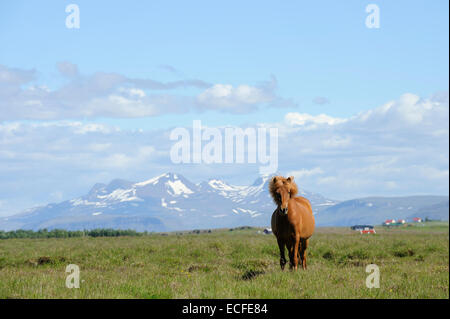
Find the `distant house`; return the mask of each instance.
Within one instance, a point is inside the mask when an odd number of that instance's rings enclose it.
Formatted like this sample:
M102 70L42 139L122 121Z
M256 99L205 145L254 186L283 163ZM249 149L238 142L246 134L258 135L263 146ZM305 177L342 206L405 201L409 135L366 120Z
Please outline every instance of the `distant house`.
M265 233L263 234L272 234L272 229L270 228L265 228L263 232Z
M398 220L393 219L389 219L384 221L383 226L401 226L405 224L406 222L406 220L402 219L396 219Z
M360 230L360 233L363 234L376 234L375 229L366 229L364 230Z
M355 225L350 227L351 229L357 231L366 230L370 230L374 228L374 226L370 225Z
M422 219L418 217L414 217L416 218L413 218L413 222L420 223L422 222Z

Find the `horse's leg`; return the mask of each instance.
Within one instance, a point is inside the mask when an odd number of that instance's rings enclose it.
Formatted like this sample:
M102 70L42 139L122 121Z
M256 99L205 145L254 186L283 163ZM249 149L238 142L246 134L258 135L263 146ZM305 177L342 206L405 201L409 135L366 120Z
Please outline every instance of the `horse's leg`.
M280 266L283 271L286 263L285 252L285 242L281 239L277 238L277 240L280 252Z
M302 252L302 242L300 239L298 250L298 258L301 264L303 264L303 260L302 257L303 257Z
M294 270L297 270L298 262L298 254L300 238L299 235L296 235L295 240L295 242L293 246L293 264Z
M301 245L302 249L301 250L302 268L306 270L307 268L307 264L306 259L307 261L306 255L306 251L309 243L309 239L302 239L302 243Z
M294 246L292 242L293 241L289 239L287 242L287 246L289 257L289 263L290 269L292 269L294 265Z

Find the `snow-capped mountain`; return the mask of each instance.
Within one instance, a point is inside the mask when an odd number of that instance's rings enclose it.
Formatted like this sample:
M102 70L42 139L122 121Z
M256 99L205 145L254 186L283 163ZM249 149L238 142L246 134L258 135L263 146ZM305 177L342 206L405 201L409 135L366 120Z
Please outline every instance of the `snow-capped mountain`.
M0 229L7 230L20 228L24 229L59 228L69 229L114 228L157 231L228 227L234 227L243 225L258 226L265 226L270 224L270 218L275 206L268 192L268 183L271 176L260 176L251 186L241 186L231 185L221 180L215 179L197 184L191 182L179 174L167 173L138 183L117 179L112 181L108 184L95 184L85 196L62 202L28 210L20 214L0 219ZM311 193L304 190L299 190L299 195L307 197L311 202L315 214L337 203L318 194Z

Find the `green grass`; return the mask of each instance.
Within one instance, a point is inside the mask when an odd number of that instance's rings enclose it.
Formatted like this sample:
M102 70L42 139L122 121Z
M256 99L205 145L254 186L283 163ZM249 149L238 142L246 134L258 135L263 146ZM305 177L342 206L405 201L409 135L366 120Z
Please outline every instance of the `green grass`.
M274 235L257 234L257 229L237 230L220 230L209 233L162 236L158 234L138 237L92 238L9 239L0 241L0 298L449 298L449 223L385 229L378 226L376 235L361 235L346 228L318 228L311 239L308 251L308 271L280 271L278 249ZM65 267L69 264L77 264L81 270L80 289L69 289L65 287L66 276ZM366 277L365 266L372 263L377 264L380 270L380 288L368 289L365 284Z

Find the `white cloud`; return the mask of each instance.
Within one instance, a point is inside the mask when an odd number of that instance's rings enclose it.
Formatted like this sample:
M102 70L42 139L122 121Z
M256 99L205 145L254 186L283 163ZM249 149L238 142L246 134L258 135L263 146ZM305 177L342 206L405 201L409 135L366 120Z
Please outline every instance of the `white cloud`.
M448 194L449 162L449 128L448 99L443 93L429 98L419 98L413 95L405 95L378 108L344 119L337 119L328 115L318 116L293 113L288 113L282 123L261 123L259 127L279 127L279 170L286 175L293 175L300 186L332 198L345 199L361 196L378 195ZM138 181L168 171L175 171L197 180L216 177L218 170L223 178L254 178L258 172L258 165L175 165L170 162L169 150L172 144L167 130L141 131L131 131L100 123L75 121L42 121L36 122L0 122L0 195L0 200L7 201L7 210L55 200L50 195L61 191L65 199L81 195L95 182L107 182L117 177ZM126 99L138 100L144 98L138 93L126 92ZM415 113L412 120L410 112Z
M57 68L60 73L65 76L72 77L77 76L78 74L78 69L77 65L71 63L66 61L62 62L57 63Z
M270 81L266 81L254 86L243 84L236 86L229 84L216 84L200 93L196 98L197 107L201 109L209 109L232 113L247 113L258 110L263 107L274 107L279 108L294 107L298 106L292 101L281 97L276 94L277 84L276 78L272 76Z
M318 125L326 124L329 125L334 125L342 123L346 121L346 119L337 118L329 116L325 114L314 115L303 113L304 114L292 112L285 115L285 120L288 125L295 126L307 126L310 128L314 128Z
M17 212L23 209L34 205L67 199L82 195L94 184L98 182L107 182L118 177L139 180L156 174L161 171L168 171L170 166L167 162L169 145L164 137L165 131L139 132L132 132L107 125L98 123L89 123L61 121L57 122L46 122L26 123L20 122L0 123L0 173L2 177L0 185L0 199L9 203L0 208L0 215Z
M88 147L89 149L95 152L103 152L110 148L113 145L110 143L92 143L88 145Z
M429 98L422 98L413 94L405 94L376 108L361 113L349 118L339 119L326 115L313 116L308 114L288 113L285 117L285 126L282 139L288 142L280 143L280 167L289 167L284 171L289 172L298 170L308 172L319 166L323 172L319 175L300 174L302 185L308 185L312 189L332 197L343 198L373 195L442 194L448 193L449 142L449 116L448 93L442 92Z
M69 62L61 62L56 65L60 73L64 77L63 86L50 89L44 84L37 85L33 83L35 79L35 70L23 70L10 68L0 65L0 120L49 120L99 118L137 118L155 116L170 113L183 113L192 111L218 110L223 112L238 113L246 113L254 111L261 107L283 107L295 105L291 102L275 95L276 81L274 77L270 81L254 86L243 84L236 86L221 84L213 84L197 79L182 80L164 83L150 79L141 79L131 78L115 73L97 72L88 76L81 75L76 65ZM159 91L181 90L186 88L195 89L203 91L186 95L179 92L163 93Z
M307 169L303 169L289 172L285 175L293 176L298 179L315 175L319 175L324 173L324 172L320 167L316 167L314 168L309 170Z
M447 179L448 181L449 175L449 169L447 168L439 169L434 167L430 167L425 165L418 165L414 167L418 175L423 178L430 180L435 180L440 181L438 180Z
M3 86L18 86L27 83L31 82L35 78L36 72L35 70L24 70L13 68L9 68L0 64L0 89L2 85Z
M84 134L96 132L98 133L102 133L106 134L115 131L119 131L121 130L117 127L113 127L102 124L97 123L93 123L71 122L64 122L60 123L56 122L51 124L55 125L68 126L73 128L73 132L76 134Z
M379 125L384 128L388 127L391 129L395 128L416 127L420 124L429 126L430 125L435 125L445 118L448 118L448 101L440 100L435 96L429 99L423 99L414 94L407 93L401 96L399 99L391 101L377 108L362 113L355 117L354 121L370 125L373 127Z
M351 144L351 137L347 136L343 137L343 136L336 135L324 140L323 140L322 144L324 147L331 148L339 148L347 146Z
M231 110L237 113L246 112L250 109L255 108L257 104L270 102L274 98L271 92L267 92L260 88L254 87L247 85L241 85L234 87L228 84L216 84L212 87L207 89L198 95L197 99L199 104L208 108L212 108L220 110Z

